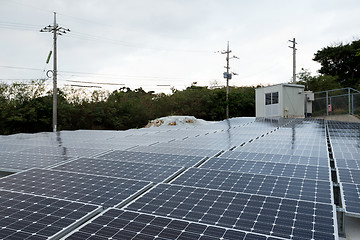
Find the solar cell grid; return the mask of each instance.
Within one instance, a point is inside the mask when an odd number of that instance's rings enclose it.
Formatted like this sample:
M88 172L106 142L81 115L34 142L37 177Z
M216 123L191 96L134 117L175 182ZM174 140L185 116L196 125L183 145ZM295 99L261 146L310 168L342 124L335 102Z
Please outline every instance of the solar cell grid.
M9 153L14 153L19 152L26 149L30 149L31 147L32 146L17 144L1 143L0 146L0 152Z
M178 155L195 156L206 157L210 157L214 156L220 152L219 150L198 149L194 148L194 146L192 146L188 148L171 148L164 146L155 146L157 147L151 146L140 146L130 149L127 150L129 151L142 152L156 153L165 154L173 154Z
M101 210L100 206L85 204L33 195L0 190L0 239L42 239L57 238L69 232L74 228L78 226L83 222L88 219Z
M251 160L271 162L278 163L290 163L300 165L310 165L328 167L329 165L329 161L327 157L319 157L303 156L289 155L275 154L263 153L249 152L231 151L227 151L220 155L221 158L228 158L244 160Z
M30 154L10 153L0 152L0 170L7 170L16 171L29 169L35 167L40 167L38 168L51 166L60 163L69 159L68 157L64 156L56 156L40 155Z
M336 158L336 164L337 168L341 168L356 169L360 170L360 160L346 159L342 159Z
M11 175L0 179L0 188L13 191L33 194L43 196L53 197L87 203L97 204L106 207L112 207L118 205L131 196L141 192L143 189L148 187L150 182L107 177L102 176L65 172L52 170L36 169L32 169L30 170Z
M35 147L18 152L21 153L26 154L47 155L61 156L72 157L91 157L98 154L102 153L109 150L101 149L95 149L75 148L60 147L56 147L38 146L40 147Z
M95 174L104 176L119 177L127 179L139 180L156 182L160 182L165 181L173 175L179 172L183 167L173 166L159 165L149 164L134 162L127 162L110 160L90 159L85 158L81 158L70 162L68 162L53 168L53 169L58 170L81 173Z
M333 148L334 155L336 159L354 160L360 161L360 153L354 152L356 151L350 152L344 152L340 150L339 149L339 148ZM341 148L342 145L340 145L340 148Z
M354 169L350 169L338 168L338 176L340 180L340 182L344 182L351 183L360 184L360 170Z
M284 238L289 239L336 239L335 234L334 207L328 204L300 201L240 193L228 192L224 191L165 184L159 184L141 197L137 199L125 209L146 213L219 226Z
M321 181L282 177L243 173L213 170L191 168L182 174L170 183L181 185L229 191L240 192L263 195L266 196L273 196L292 199L326 203L331 204L332 195L330 181Z
M98 239L123 239L127 237L130 239L172 239L209 239L230 239L236 240L253 239L266 239L267 236L249 233L241 231L206 225L192 222L165 217L152 215L117 209L108 209L108 210L81 228L76 230L65 239L90 239L95 236ZM274 240L280 238L273 238Z
M341 185L343 201L345 209L348 214L354 215L358 217L360 217L360 203L359 205L360 199L360 184L359 184L342 183Z
M191 156L181 155L167 154L149 153L145 152L123 151L112 151L112 152L96 157L102 159L117 160L134 162L138 162L155 164L175 166L193 166L195 165L204 159L204 157Z
M303 165L289 164L260 161L240 160L236 159L224 158L212 158L208 160L203 164L199 167L202 168L220 170L229 171L250 173L259 174L279 176L300 178L330 181L330 172L328 167L323 167L307 165Z
M243 152L241 151L248 152L269 154L282 155L291 155L304 157L321 158L327 158L327 153L326 149L320 150L322 151L315 149L316 150L302 149L294 149L290 147L286 148L282 148L284 147L279 143L273 144L265 143L261 143L262 146L258 147L256 146L252 146L252 144L246 145L242 147L239 147L233 150L235 152Z

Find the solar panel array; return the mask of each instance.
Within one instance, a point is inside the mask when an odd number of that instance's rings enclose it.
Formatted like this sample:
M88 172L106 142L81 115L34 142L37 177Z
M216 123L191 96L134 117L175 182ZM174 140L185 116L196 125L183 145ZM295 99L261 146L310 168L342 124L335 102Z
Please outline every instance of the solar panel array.
M338 231L327 139L327 130L329 134L338 177L342 191L343 203L348 214L357 216L360 210L358 206L359 199L359 124L346 125L323 120L235 118L199 126L182 127L177 126L119 131L63 131L56 133L20 134L0 137L0 171L18 172L0 179L0 238L19 239L33 238L40 239L64 237L68 239L267 239L338 239Z
M360 217L360 187L359 189L360 181L360 124L354 123L333 122L328 122L329 135L331 142L335 163L337 170L337 174L340 185L342 200L343 205L347 214L353 216Z

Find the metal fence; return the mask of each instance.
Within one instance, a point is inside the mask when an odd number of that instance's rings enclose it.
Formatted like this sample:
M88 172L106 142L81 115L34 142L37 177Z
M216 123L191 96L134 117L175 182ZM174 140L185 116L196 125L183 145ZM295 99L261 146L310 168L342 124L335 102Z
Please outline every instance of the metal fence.
M342 89L338 89L319 92L314 92L313 112L312 116L325 116L345 114L352 114L360 117L360 91L350 88L344 88Z

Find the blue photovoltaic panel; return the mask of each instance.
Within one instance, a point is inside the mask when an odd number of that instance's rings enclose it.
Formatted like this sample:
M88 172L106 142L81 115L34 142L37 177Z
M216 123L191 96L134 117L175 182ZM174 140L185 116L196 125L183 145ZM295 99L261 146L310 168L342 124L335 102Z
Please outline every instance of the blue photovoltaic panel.
M224 158L212 158L208 160L202 165L199 167L210 169L231 171L249 173L269 175L291 177L311 179L319 180L330 181L330 175L329 168L325 167L305 165L288 164L260 161L239 160L235 159Z
M356 169L360 170L360 160L344 159L342 159L336 158L336 164L337 168L343 168Z
M125 208L129 210L180 219L190 221L257 233L289 239L336 239L336 229L334 217L334 205L319 203L263 196L208 189L166 184L159 184Z
M173 181L172 184L185 185L189 186L221 190L263 195L294 199L299 200L305 200L309 201L327 203L331 204L332 195L330 181L319 181L306 179L270 176L255 174L242 173L223 171L191 168L182 174Z
M57 239L63 235L68 233L101 210L100 206L86 204L33 195L0 190L0 238L12 240L13 239L47 239L52 238Z
M188 167L193 166L204 159L204 157L190 156L183 155L165 154L151 153L143 152L123 151L115 151L96 157L102 159L115 160L135 162L140 162L144 163L155 164L175 166L186 166Z
M360 216L360 184L341 183L342 191L342 193L344 201L344 204L346 212L350 214L355 215L358 217Z
M348 169L338 168L338 174L340 181L340 182L345 183L343 182L349 183L360 184L360 170L350 169Z
M57 164L58 164L69 159L68 157L64 156L54 156L42 155L26 154L14 153L0 152L0 170L12 170L16 171L20 170L24 170L36 167L39 168L51 166Z
M37 169L32 169L30 170L11 175L0 179L0 188L14 191L46 196L86 203L90 203L104 206L105 207L112 207L118 205L131 196L140 192L149 185L150 182L142 181L137 180L137 181L125 179L100 176L51 170Z
M147 214L124 210L110 208L99 216L75 231L70 235L66 239L107 239L132 239L136 240L157 239L167 240L182 239L202 239L213 240L217 239L236 240L248 240L253 239L262 240L266 240L267 236L219 227L202 224L171 218ZM270 238L274 240L281 238Z
M27 154L44 155L52 155L56 156L73 157L91 157L93 156L107 151L108 150L100 149L93 149L77 148L59 147L40 146L36 147L35 147L18 152L21 153Z
M212 157L216 155L221 151L217 150L199 149L196 149L196 145L188 148L172 148L164 146L141 146L130 149L127 151L144 152L152 153L167 154L182 155L189 156L210 157Z
M232 151L228 151L220 155L221 158L230 158L244 160L250 160L270 162L279 163L287 163L305 165L310 165L327 167L329 166L329 162L328 158L324 158L304 156L290 155L274 154L264 153L248 152Z
M156 182L161 182L166 180L178 172L182 169L182 167L161 165L148 164L135 162L128 162L109 160L92 159L80 158L82 159L75 160L56 167L53 169L74 172L93 174L101 175L105 176L118 177L129 179L149 181Z

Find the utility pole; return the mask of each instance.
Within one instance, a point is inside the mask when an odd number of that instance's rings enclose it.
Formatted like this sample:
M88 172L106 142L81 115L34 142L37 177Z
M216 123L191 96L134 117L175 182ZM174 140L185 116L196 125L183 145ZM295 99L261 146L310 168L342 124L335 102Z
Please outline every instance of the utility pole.
M289 40L289 42L293 43L293 45L288 47L293 49L293 78L292 83L295 84L296 84L296 50L297 50L295 46L295 44L297 44L295 40L295 38L292 39L294 40Z
M231 74L230 71L229 60L233 58L239 58L235 56L234 56L230 58L229 55L229 54L233 51L229 50L229 40L227 44L227 49L226 51L222 51L221 54L226 54L226 61L227 63L225 67L226 68L226 72L223 73L224 77L225 79L226 77L226 119L230 118L229 117L229 81L232 77L232 75L239 75L237 74L232 72Z
M53 78L53 122L52 126L53 128L53 132L57 132L57 36L65 34L70 31L70 29L66 29L62 27L59 27L56 22L56 12L54 12L54 22L53 26L49 25L40 30L40 32L49 32L53 33L53 55L54 53L53 62L53 68L52 72Z

